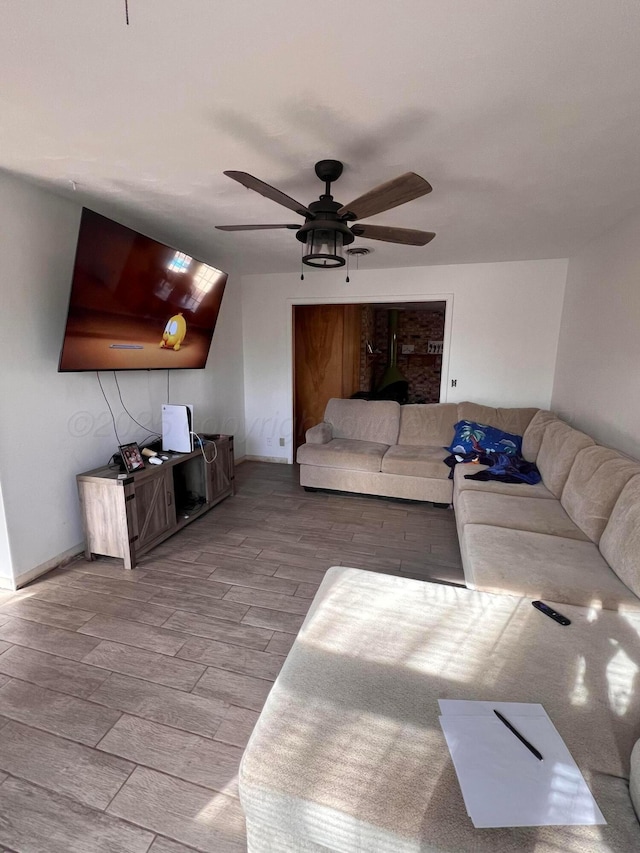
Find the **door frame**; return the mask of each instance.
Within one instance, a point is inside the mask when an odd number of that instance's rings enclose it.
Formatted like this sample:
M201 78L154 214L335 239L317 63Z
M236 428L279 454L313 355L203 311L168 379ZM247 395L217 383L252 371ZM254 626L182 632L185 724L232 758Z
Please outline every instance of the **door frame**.
M454 293L442 294L390 294L370 296L339 296L290 297L286 299L288 337L290 344L287 367L288 375L288 384L290 389L289 422L294 425L294 397L295 393L294 380L294 339L293 306L336 304L357 304L362 305L383 303L418 303L445 302L445 320L439 402L444 403L448 402L450 351ZM288 450L287 463L292 464L294 460L293 440Z

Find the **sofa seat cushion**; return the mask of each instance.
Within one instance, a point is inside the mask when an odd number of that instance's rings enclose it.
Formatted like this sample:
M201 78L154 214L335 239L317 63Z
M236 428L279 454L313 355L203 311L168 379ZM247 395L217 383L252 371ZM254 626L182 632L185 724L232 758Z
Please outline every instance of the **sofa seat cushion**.
M562 493L561 502L567 513L596 545L600 539L622 490L629 480L634 476L640 474L640 463L632 460L613 450L595 445L581 450L577 455Z
M422 477L448 479L450 468L444 464L444 460L448 454L442 447L427 446L423 447L399 445L389 447L382 460L382 472L386 473Z
M466 524L463 529L461 547L466 582L472 588L488 592L510 594L535 599L541 598L548 602L564 603L615 610L620 609L640 610L640 600L615 574L592 542L579 540L535 532L478 524Z
M457 493L468 490L513 496L543 498L555 500L554 495L546 488L542 482L534 485L523 483L504 483L497 481L481 481L464 478L468 474L473 474L486 469L489 467L470 463L462 463L455 466L454 473L454 504L457 504Z
M459 524L479 524L542 533L579 540L588 541L588 538L570 518L558 501L491 493L484 494L473 490L462 491L456 504L456 517Z
M380 472L383 458L389 445L373 442L349 439L334 439L325 444L304 444L297 451L297 463L308 465L371 472Z

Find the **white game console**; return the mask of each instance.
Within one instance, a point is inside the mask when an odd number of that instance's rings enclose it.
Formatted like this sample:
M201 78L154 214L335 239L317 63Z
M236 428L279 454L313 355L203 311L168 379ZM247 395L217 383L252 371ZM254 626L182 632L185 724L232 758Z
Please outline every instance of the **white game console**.
M187 453L193 450L193 404L184 405L162 404L162 450L179 453Z

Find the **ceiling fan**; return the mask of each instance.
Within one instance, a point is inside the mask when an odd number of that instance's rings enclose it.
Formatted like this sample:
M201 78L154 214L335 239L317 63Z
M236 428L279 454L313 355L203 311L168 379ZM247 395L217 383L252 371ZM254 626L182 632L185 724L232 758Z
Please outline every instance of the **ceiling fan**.
M237 171L224 171L225 175L305 218L304 224L264 224L215 226L220 231L241 231L279 229L295 230L297 239L307 247L307 253L303 255L302 262L312 267L333 268L344 266L343 247L349 245L357 237L407 245L424 246L435 237L435 233L412 229L363 224L348 224L393 208L431 192L432 187L425 179L412 172L408 172L371 190L345 205L335 202L330 192L331 186L342 174L343 165L340 161L328 159L315 163L316 176L325 183L325 191L318 200L306 206L277 189L245 172Z

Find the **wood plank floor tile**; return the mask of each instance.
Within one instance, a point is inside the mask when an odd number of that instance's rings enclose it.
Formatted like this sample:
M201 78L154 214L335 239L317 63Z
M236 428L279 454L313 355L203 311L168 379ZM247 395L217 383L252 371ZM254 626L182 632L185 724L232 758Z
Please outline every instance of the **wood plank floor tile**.
M155 771L143 768L137 768L109 806L107 812L143 826L207 853L246 853L244 820L239 803L235 798L219 793L212 795L211 790L185 782Z
M198 564L202 564L210 567L211 572L217 568L238 568L258 574L273 576L281 563L276 561L266 560L260 557L250 560L242 559L225 555L216 555L206 552L201 552L196 561Z
M304 616L287 613L276 610L257 607L251 607L241 621L245 624L259 627L270 628L276 631L297 634L304 620Z
M125 714L98 744L98 749L184 780L222 792L236 790L236 781L242 750L238 747Z
M273 562L278 561L279 563L323 571L325 571L333 564L329 561L311 556L292 555L282 552L264 549L261 553L261 558Z
M153 839L153 834L60 795L46 791L27 782L9 777L0 786L0 842L20 853L106 853L146 853Z
M276 577L286 578L300 582L321 584L327 569L321 570L311 569L294 566L280 565L276 573Z
M11 719L93 747L121 716L120 712L94 704L84 700L14 679L0 687L0 714Z
M137 568L130 570L123 568L122 560L113 558L101 557L91 561L81 558L75 560L60 571L59 579L65 583L71 583L74 579L83 574L87 574L124 581L129 583L134 582L144 575L144 571ZM48 573L44 576L47 580L53 575L53 580L56 576L52 573Z
M251 547L244 545L236 546L232 546L213 543L204 543L202 550L214 555L224 555L236 558L252 559L258 556L262 550L261 548Z
M231 585L206 579L202 580L196 578L179 576L165 572L156 572L150 569L145 578L137 585L144 587L147 583L153 584L156 593L164 589L169 589L190 594L191 593L216 599L221 599L230 590Z
M209 667L195 687L192 692L198 695L217 699L224 702L257 711L261 710L272 686L270 681L215 668ZM3 710L0 706L0 714Z
M200 696L120 674L112 674L91 697L91 701L155 722L208 737L213 737L224 717L228 704L222 700Z
M2 653L10 649L11 648L11 644L5 641L1 640L0 641L0 655L1 657Z
M165 627L192 635L204 637L220 641L263 651L272 638L272 630L236 624L197 614L177 610L165 623Z
M181 659L189 660L238 673L260 677L271 680L275 679L284 662L284 657L200 637L194 637L189 639L176 656Z
M185 846L179 843L157 835L148 853L195 853L195 848Z
M79 802L104 810L134 769L134 764L57 736L15 722L11 722L0 731L0 767L12 775L65 795Z
M16 645L0 656L0 672L27 682L81 698L85 698L98 688L109 675L103 670L51 654Z
M178 610L192 612L233 622L240 622L247 610L247 606L234 602L226 601L202 596L198 594L169 589L163 589L153 597L152 603Z
M50 603L46 601L36 600L32 595L31 597L3 604L1 612L7 616L13 616L61 628L75 630L96 614L94 612Z
M159 572L165 572L169 574L187 578L206 579L210 576L213 570L211 566L195 562L184 562L177 559L162 558L161 559L156 558L152 561L148 558L148 571ZM196 557L200 556L201 551L195 552ZM155 555L155 548L152 553Z
M10 618L4 625L0 626L0 638L13 644L23 646L42 651L54 651L57 656L79 661L100 642L89 637L80 636L75 632L17 618Z
M296 638L295 634L276 632L273 633L272 638L266 648L265 651L276 654L287 655L291 649Z
M72 587L79 588L84 591L110 595L147 603L157 590L148 585L147 572L140 580L145 580L144 584L125 581L102 576L79 573L70 583Z
M252 606L256 606L301 615L305 615L310 605L310 601L291 596L244 587L232 587L225 597L224 601L231 601Z
M78 629L78 633L87 635L105 640L111 640L135 647L168 655L175 655L184 644L186 640L184 635L167 629L116 618L111 616L97 615Z
M203 673L204 667L200 665L153 652L139 649L109 641L103 641L82 660L86 663L116 672L189 692Z
M297 589L298 584L294 581L288 579L269 576L258 574L245 569L234 569L219 567L213 570L210 580L218 580L230 584L238 586L244 586L267 591L289 595L294 595Z
M319 586L318 584L306 583L299 584L295 593L295 596L307 599L313 599L318 590Z
M252 536L245 540L248 545L255 547L261 550L267 550L272 552L285 553L304 557L313 556L318 546L314 543L306 543L302 541L292 542L284 542L276 540L263 538L258 536Z
M235 706L231 706L226 712L222 723L216 733L215 739L233 745L244 748L247 743L259 716L258 712L248 709Z
M154 548L152 554L147 554L142 556L139 561L139 567L144 570L148 560L168 558L172 560L191 562L195 560L199 553L199 549L195 549L183 544L182 536L172 537Z
M89 608L93 611L92 615L99 613L106 615L111 615L133 621L159 626L173 613L174 608L170 608L138 602L104 594L85 592L69 585L56 591L48 590L39 593L35 593L34 598Z

